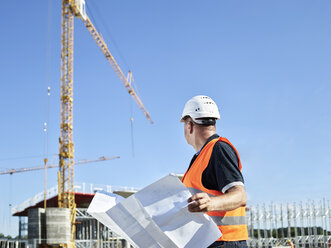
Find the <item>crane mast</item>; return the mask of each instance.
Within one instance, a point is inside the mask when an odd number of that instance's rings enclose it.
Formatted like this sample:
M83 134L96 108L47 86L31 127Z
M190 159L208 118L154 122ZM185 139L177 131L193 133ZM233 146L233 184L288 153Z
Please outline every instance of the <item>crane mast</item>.
M59 187L58 192L58 204L60 208L70 208L71 238L71 242L70 246L74 248L75 232L75 222L76 210L74 188L74 155L73 132L73 41L74 15L72 7L74 2L70 0L62 0L61 38L61 108L60 106L61 113L59 147L59 161L58 184Z
M110 52L102 37L97 31L85 12L85 0L62 0L61 42L61 132L59 140L59 161L58 184L59 188L58 201L59 208L70 208L71 238L70 247L75 247L75 230L76 232L75 222L76 210L74 188L74 154L73 131L73 43L74 21L74 16L81 18L86 27L89 31L110 64L124 85L128 92L149 121L153 122L148 112L137 94L131 85L132 75L131 71L126 78ZM66 246L69 244L63 244Z

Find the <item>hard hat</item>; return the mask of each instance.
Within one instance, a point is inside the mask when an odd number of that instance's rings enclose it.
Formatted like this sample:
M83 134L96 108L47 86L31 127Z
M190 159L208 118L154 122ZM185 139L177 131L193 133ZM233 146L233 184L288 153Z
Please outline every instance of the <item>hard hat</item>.
M190 116L193 120L195 122L198 124L208 124L208 122L205 122L204 119L212 119L215 124L215 119L220 119L220 116L218 108L216 104L210 97L202 95L199 95L194 97L187 101L187 103L186 103L181 117L181 121L183 121L183 117Z

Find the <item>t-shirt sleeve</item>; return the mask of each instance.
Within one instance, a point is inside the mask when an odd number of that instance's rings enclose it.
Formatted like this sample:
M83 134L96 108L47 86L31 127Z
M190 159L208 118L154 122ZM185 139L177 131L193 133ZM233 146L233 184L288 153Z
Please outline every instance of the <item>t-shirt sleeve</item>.
M215 189L224 192L233 186L238 185L244 185L244 180L242 174L239 169L239 160L235 151L230 145L224 142L217 142L214 147L211 158L207 167L203 173L202 178L202 182L205 187L209 189Z

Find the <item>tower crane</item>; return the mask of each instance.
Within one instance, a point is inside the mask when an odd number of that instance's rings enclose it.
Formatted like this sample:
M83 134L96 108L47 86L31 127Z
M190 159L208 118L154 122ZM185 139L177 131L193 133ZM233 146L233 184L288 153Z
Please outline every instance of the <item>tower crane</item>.
M124 85L128 92L149 121L153 123L152 119L137 94L131 86L131 81L132 75L130 71L128 77L125 77L122 71L112 55L102 37L98 32L86 14L85 5L85 0L62 0L62 12L61 35L61 128L61 132L59 140L59 163L58 182L59 186L58 203L60 208L69 208L71 211L70 219L71 225L71 238L70 247L75 247L75 220L76 210L74 188L74 154L73 131L73 57L74 17L80 18L96 42L110 64Z
M0 170L0 175L10 174L11 175L15 173L27 172L31 171L40 170L42 170L46 168L43 166L33 166L35 167L30 167L13 169L9 169L1 171ZM102 157L96 159L88 160L87 159L81 160L74 162L74 165L84 164L98 162L116 159L120 158L119 156L115 156L109 157L102 156ZM48 163L47 168L58 168L59 165L57 164L49 164Z

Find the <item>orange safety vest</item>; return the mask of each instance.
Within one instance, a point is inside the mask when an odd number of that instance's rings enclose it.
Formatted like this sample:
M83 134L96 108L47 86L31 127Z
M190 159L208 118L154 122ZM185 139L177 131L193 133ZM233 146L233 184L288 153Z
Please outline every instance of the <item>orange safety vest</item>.
M191 166L185 173L182 179L183 184L190 189L192 193L204 192L212 196L216 196L224 194L220 191L216 190L211 190L204 187L202 183L202 176L203 172L207 167L210 160L214 145L219 141L224 142L230 145L235 151L237 155L239 162L239 168L241 172L241 164L238 153L234 146L225 138L220 137L210 141L200 152L194 162ZM236 209L229 211L217 211L207 212L208 215L212 217L212 218L218 226L223 235L217 241L231 241L248 240L248 234L245 213L245 207L240 207Z

